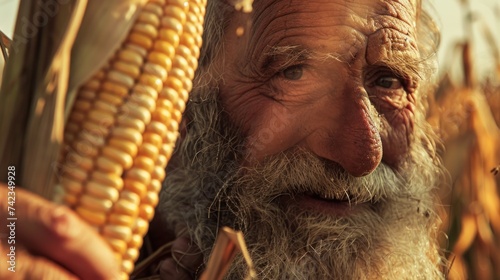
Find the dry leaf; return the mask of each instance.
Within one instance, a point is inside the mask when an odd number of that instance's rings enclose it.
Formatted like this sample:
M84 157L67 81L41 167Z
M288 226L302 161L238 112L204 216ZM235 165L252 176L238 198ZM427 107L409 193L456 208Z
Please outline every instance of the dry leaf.
M219 232L206 268L199 280L222 280L229 268L237 253L241 252L248 266L248 274L247 278L253 278L256 276L250 256L246 248L246 246L242 232L233 230L227 227L223 227Z

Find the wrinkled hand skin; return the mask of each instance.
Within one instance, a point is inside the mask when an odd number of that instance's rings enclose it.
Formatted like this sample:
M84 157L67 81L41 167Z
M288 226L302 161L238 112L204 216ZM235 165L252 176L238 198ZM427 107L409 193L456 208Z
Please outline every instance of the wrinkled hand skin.
M203 255L200 250L190 239L187 235L186 225L178 224L176 228L169 226L158 210L155 216L150 223L150 228L146 238L147 238L151 246L154 251L167 243L172 242L170 250L172 257L160 261L159 269L160 279L177 280L198 279L203 271L204 267L203 259ZM154 264L155 272L158 265Z
M188 237L179 237L174 242L171 249L173 257L165 260L160 264L160 279L165 280L183 280L198 279L202 271L203 257L198 247L192 243Z
M355 1L291 0L287 1L254 1L254 14L246 18L235 15L230 23L225 38L226 51L220 71L224 81L220 87L221 100L230 117L247 137L247 161L258 161L286 150L301 147L328 161L334 162L354 176L363 176L372 172L382 161L395 169L399 168L412 142L419 79L418 70L419 55L416 43L415 27L411 20L415 17L414 5L408 0ZM245 33L238 37L236 29L242 26L246 27Z
M63 206L56 205L24 190L19 187L15 187L15 217L17 217L15 231L15 244L7 244L7 238L3 238L4 234L9 235L4 225L0 230L1 236L1 259L0 279L90 279L94 280L105 279L119 279L119 268L115 261L112 251L102 238L89 226L85 222L78 218L74 212ZM6 185L0 183L0 220L3 225L7 217L8 190ZM10 272L6 267L7 262L6 258L7 251L11 246L15 246L16 262L15 272Z

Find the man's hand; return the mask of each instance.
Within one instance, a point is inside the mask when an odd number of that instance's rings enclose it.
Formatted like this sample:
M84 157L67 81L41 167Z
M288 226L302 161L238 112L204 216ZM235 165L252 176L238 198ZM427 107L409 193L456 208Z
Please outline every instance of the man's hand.
M160 269L160 279L165 280L173 279L178 280L187 280L200 278L199 277L202 271L203 257L198 247L192 243L188 237L184 236L174 240L172 246L172 257L161 262Z
M149 231L146 237L151 246L151 250L155 253L149 255L150 258L155 254L159 253L163 255L168 255L168 257L160 261L154 257L155 261L148 265L150 267L149 271L156 274L159 273L160 279L173 280L185 280L198 279L203 271L203 255L198 247L188 236L186 225L178 224L176 229L167 223L165 218L161 216L161 212L157 211L153 219L150 223ZM140 272L141 277L148 275ZM167 244L172 244L169 248Z
M12 231L5 225L11 223L7 219L7 211L8 201L7 196L8 190L5 184L0 183L0 246L1 250L0 261L0 279L119 279L119 268L116 262L112 251L102 238L89 226L68 208L54 204L24 190L20 188L15 188L15 203L13 207L15 211L15 244L8 244L8 237L12 235ZM8 270L8 263L11 246L15 246L15 273Z

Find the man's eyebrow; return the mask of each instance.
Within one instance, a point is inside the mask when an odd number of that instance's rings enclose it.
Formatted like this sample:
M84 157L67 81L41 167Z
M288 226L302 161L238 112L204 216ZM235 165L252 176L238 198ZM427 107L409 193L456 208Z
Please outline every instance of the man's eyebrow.
M270 47L268 51L263 54L265 60L265 64L268 65L277 61L281 64L281 67L286 66L292 65L299 62L307 60L318 60L322 61L330 59L334 59L341 62L340 55L336 54L328 53L322 53L313 51L306 47L299 45L288 45L286 46L276 46Z
M392 71L399 76L404 77L412 78L413 79L418 80L422 79L422 70L425 63L422 59L416 59L410 55L396 55L390 58L392 59L384 60L380 61L370 65L375 66L383 66L388 68Z
M283 65L291 65L300 61L308 60L311 56L311 52L303 47L295 45L296 46L289 45L287 46L274 46L270 47L268 51L266 51L263 55L265 58L266 65L271 65L277 62Z
M326 61L332 59L336 61L350 64L350 59L353 55L349 53L343 55L332 53L316 52L305 46L301 45L286 45L284 46L275 46L269 47L267 51L262 54L263 64L266 68L282 69L297 64L302 63L308 60ZM367 66L382 66L387 68L394 72L398 76L410 78L414 80L420 80L422 77L422 67L425 62L421 57L417 58L405 52L397 53L389 59L383 59Z

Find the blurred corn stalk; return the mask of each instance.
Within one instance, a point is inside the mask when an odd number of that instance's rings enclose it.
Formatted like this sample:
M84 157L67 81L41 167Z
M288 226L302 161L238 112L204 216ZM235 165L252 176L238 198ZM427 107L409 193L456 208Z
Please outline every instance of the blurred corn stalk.
M6 61L8 57L8 50L10 46L11 41L9 37L6 35L0 30L0 89L1 87L1 78L3 75L3 69Z
M444 147L443 160L450 174L451 186L444 186L440 192L444 205L448 207L448 214L443 216L443 229L448 235L447 243L443 245L450 263L448 279L479 279L483 280L500 279L500 176L495 176L500 160L500 60L498 48L490 32L485 29L496 64L497 71L483 81L478 81L475 73L471 39L458 46L463 69L463 77L461 82L453 83L449 73L445 74L431 104L429 120L443 140Z

